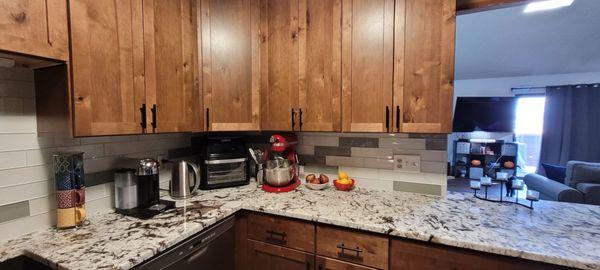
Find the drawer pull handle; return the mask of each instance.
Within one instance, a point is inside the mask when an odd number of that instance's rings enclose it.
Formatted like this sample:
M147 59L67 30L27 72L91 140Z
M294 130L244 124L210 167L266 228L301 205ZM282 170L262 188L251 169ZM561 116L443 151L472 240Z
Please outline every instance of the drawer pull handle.
M361 258L361 253L364 251L357 246L356 248L352 248L346 247L344 243L340 243L335 246L339 249L340 249L340 252L338 252L338 257L344 259L360 262L364 261L362 256ZM345 252L348 251L352 253L357 253L355 254L349 254Z
M287 234L284 232L278 232L271 230L267 230L266 233L268 234L266 238L266 239L268 242L272 242L278 244L284 245L286 244L286 240Z

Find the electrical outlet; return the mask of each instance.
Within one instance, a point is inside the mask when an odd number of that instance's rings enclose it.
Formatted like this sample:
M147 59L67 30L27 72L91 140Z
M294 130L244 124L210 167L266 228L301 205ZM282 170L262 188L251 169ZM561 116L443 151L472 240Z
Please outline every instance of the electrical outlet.
M399 171L416 172L420 172L420 156L418 155L394 155L394 170Z

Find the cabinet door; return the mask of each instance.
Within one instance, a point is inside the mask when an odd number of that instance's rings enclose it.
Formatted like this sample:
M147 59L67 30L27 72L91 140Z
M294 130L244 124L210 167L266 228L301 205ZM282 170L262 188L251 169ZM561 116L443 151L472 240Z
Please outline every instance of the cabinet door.
M82 136L128 134L142 133L140 107L145 101L142 14L142 0L117 1L69 0L71 36L73 96L74 102L74 136Z
M203 131L203 122L202 105L199 84L197 19L197 0L177 0L171 1L143 0L144 22L144 50L146 82L146 96L148 123L155 127L155 132Z
M512 257L508 257L462 249L424 243L419 243L412 241L392 239L390 247L390 269L417 270L451 270L455 269L468 270L486 269L487 270L502 270L506 269L519 270L564 269L559 266L530 261Z
M373 268L352 263L333 259L319 256L317 256L316 259L316 268L319 270L374 270L377 268Z
M42 57L68 61L68 37L67 14L67 1L63 0L4 0L0 2L0 50L4 50Z
M248 259L249 265L248 269L253 270L283 270L281 269L290 270L307 270L314 269L314 255L312 254L278 246L252 240L248 240Z
M298 130L299 126L296 117L298 94L298 16L299 9L298 0L261 0L260 29L261 42L260 46L261 92L261 130Z
M394 4L394 0L373 1L369 0L342 0L342 7L342 127L343 131L356 132L382 132L391 131L391 119L393 67Z
M400 47L396 47L396 56L395 105L394 114L400 118L401 122L400 131L405 132L432 133L447 133L451 131L454 65L455 6L455 0L442 1L434 0L399 0L397 5L405 5L405 34L400 26L396 28L396 37L405 35L404 44L397 43L396 46L405 46L403 51Z
M208 130L212 131L241 130L258 130L260 105L259 94L260 83L259 64L259 43L260 9L258 0L201 0L201 25L203 85L204 104L206 109L205 113Z
M341 54L342 50L341 39L342 34L341 27L341 16L342 0L300 0L299 23L300 27L299 38L299 94L298 123L301 131L341 131Z

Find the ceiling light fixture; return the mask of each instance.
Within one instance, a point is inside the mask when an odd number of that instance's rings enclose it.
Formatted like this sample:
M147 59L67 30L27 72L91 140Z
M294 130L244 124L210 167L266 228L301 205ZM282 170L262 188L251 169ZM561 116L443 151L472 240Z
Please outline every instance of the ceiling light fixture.
M523 12L528 13L546 10L554 9L569 6L575 1L573 0L546 0L542 1L539 1L528 3Z

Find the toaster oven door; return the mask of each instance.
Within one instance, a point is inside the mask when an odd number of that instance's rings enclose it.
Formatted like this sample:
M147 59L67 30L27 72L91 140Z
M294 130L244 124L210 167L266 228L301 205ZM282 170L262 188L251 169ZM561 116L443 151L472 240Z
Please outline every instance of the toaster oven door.
M247 168L248 160L247 158L236 158L234 159L208 160L205 161L205 179L206 185L203 186L210 188L234 186L248 182L248 172Z

